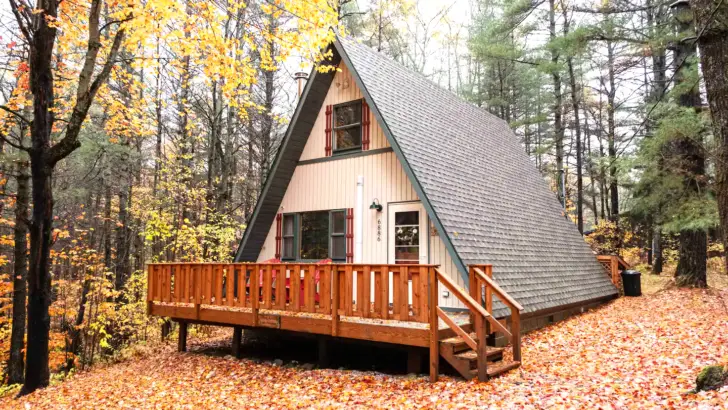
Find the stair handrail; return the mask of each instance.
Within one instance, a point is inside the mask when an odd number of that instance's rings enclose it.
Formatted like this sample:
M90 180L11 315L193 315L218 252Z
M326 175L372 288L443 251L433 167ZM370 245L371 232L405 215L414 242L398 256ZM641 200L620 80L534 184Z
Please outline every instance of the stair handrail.
M455 283L444 273L439 268L435 268L435 272L437 273L437 280L441 283L474 313L478 313L481 317L487 320L496 328L505 334L509 337L511 336L511 332L497 320L488 312L474 299Z
M492 291L497 295L502 302L512 308L517 309L519 312L525 309L521 305L506 292L492 279L487 275L479 267L474 267L473 270L479 278L481 280L485 282L487 286L491 287Z
M624 270L630 269L630 265L625 261L618 255L597 255L597 259L604 267L611 279L613 283L616 287L621 288L621 280L619 272L621 266L623 271ZM609 264L609 267L604 266L605 262Z
M479 266L471 266L470 269L472 276L471 283L475 283L478 288L475 292L480 293L478 282L479 280L485 285L486 293L486 298L488 298L488 293L492 292L506 305L510 308L511 314L511 332L504 332L510 340L513 350L513 359L518 362L522 362L521 349L520 320L520 314L523 309L523 307L497 284L491 277L492 273L492 265L484 265L490 274L486 274ZM492 306L487 306L487 310L492 310ZM486 305L490 305L493 302L486 302ZM492 316L492 311L487 312L493 317Z

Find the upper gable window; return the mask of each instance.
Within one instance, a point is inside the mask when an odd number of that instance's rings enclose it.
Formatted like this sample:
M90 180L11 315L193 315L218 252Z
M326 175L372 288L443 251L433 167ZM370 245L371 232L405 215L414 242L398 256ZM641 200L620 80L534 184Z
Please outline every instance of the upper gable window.
M333 106L333 125L334 139L333 150L335 153L344 152L361 149L362 145L362 101L358 100Z

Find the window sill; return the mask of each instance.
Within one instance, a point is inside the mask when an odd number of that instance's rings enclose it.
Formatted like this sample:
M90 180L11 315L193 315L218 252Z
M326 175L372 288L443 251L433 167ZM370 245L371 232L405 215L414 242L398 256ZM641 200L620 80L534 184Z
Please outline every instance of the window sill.
M359 157L362 156L375 155L383 153L391 152L394 150L390 147L381 148L373 149L362 151L359 150L355 151L340 151L330 156L311 159L299 161L297 165L305 165L318 163Z
M342 150L333 151L332 156L339 156L357 153L362 152L362 146L357 146L359 147L355 147Z

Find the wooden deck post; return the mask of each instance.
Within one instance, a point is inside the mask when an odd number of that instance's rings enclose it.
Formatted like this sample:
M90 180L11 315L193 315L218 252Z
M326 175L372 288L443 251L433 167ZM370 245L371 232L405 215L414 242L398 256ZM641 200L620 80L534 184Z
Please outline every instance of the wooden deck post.
M481 302L480 288L480 284L476 276L473 271L474 267L469 265L469 292L471 297L479 303ZM475 323L476 319L476 315L472 311L469 313L470 319L470 323Z
M334 265L331 270L332 275L331 288L331 299L332 297L331 306L331 324L332 326L331 331L331 335L335 337L338 335L339 307L340 296L339 293L339 271L338 266Z
M251 273L251 289L250 293L252 309L253 317L253 326L258 328L259 320L259 311L258 313L260 298L260 286L259 282L260 270L260 266L256 264L252 266L253 271Z
M430 382L437 382L439 374L439 321L437 313L438 299L438 283L437 274L434 268L430 266L428 277L428 287L429 291L428 293L429 325L430 329L429 340L430 344L429 365Z
M187 343L188 323L184 321L179 321L178 348L178 352L186 352L187 348L186 343Z
M513 357L514 361L522 362L521 349L521 344L520 313L519 309L511 308L512 313L511 318L512 322L511 323L512 343L513 347Z
M241 347L242 331L242 327L238 326L233 327L232 348L232 353L235 358L240 359L241 357Z
M487 381L488 377L487 372L487 338L484 318L480 315L476 315L475 325L477 338L477 364L478 380L483 381Z
M488 313L492 315L493 311L492 305L493 303L493 295L491 287L484 283L485 291L485 309ZM491 324L486 320L484 320L485 329L485 333L487 338L487 345L495 345L496 341L496 337L495 333L492 328ZM486 276L492 279L493 277L492 269L492 265L486 265L483 270Z

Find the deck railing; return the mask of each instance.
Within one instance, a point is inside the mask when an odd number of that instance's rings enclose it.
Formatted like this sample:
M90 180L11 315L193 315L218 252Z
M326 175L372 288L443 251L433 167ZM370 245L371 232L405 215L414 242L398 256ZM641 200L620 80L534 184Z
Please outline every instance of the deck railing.
M148 302L154 302L191 304L198 308L203 305L252 309L257 324L257 313L261 309L295 312L319 313L332 316L332 334L336 336L336 323L341 315L359 317L428 323L427 272L436 265L370 265L348 264L282 264L159 263L148 265Z
M614 285L618 287L621 291L621 280L620 271L623 270L630 269L630 265L625 262L620 256L616 255L598 255L597 259L602 265L605 270L610 277Z

